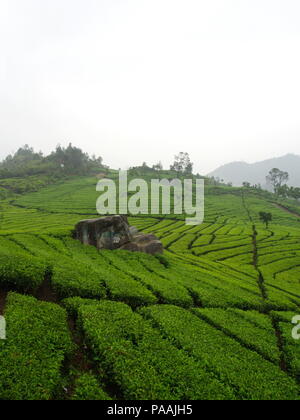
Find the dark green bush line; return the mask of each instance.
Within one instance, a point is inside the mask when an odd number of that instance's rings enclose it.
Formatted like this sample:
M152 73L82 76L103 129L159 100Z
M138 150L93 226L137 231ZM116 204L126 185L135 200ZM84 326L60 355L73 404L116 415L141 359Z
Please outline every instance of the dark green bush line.
M79 262L85 266L89 265L93 268L96 278L99 278L106 289L107 296L113 300L123 301L133 307L137 307L142 305L153 304L157 302L157 300L153 293L137 281L131 276L128 275L110 262L110 260L105 257L105 252L99 252L93 247L84 247L78 241L70 240L65 242L66 246L72 251L73 255ZM86 297L98 297L96 296L88 296L80 294L79 296ZM107 251L108 255L111 252Z
M282 292L284 295L288 297L290 301L294 304L295 307L299 307L300 305L299 295L295 294L294 294L291 292L283 289L275 285L268 282L266 282L266 285L269 286L269 293L273 288L278 294L278 292ZM291 309L292 308L287 308L284 310L290 311ZM273 310L276 311L276 309Z
M271 317L273 321L275 327L278 332L282 354L282 360L288 372L296 378L299 383L300 381L300 350L299 341L294 339L292 336L292 329L296 325L292 324L292 319L298 314L291 312L282 313L280 312L271 312Z
M203 369L202 365L186 355L183 351L176 349L169 341L162 338L158 331L152 328L149 323L123 303L105 301L95 304L86 302L84 305L80 305L77 300L74 305L78 308L79 323L85 335L86 342L94 354L100 370L104 369L107 375L120 390L122 396L126 399L181 399L233 399L234 395L230 387L223 385Z
M6 254L18 254L16 255L22 254L27 256L31 256L32 254L26 250L21 246L17 244L12 240L11 239L9 235L1 235L0 238L0 250L1 254L2 252Z
M206 272L199 270L199 268L193 270L185 264L181 264L181 262L171 263L169 264L170 270L165 270L164 267L158 264L154 265L152 261L148 261L144 256L141 256L145 265L149 266L149 263L153 264L152 267L156 274L168 279L172 279L177 285L181 285L187 289L196 303L201 301L201 306L210 307L238 307L242 309L254 309L262 307L262 301L258 291L255 292L240 286L238 288L227 283L221 278L217 278L215 274L211 275Z
M9 236L9 240L14 243L21 248L28 254L34 257L37 255L29 248L23 243L19 241L17 235L12 235L14 236Z
M48 268L43 261L35 257L28 257L22 254L19 255L15 254L8 254L0 253L0 286L24 292L36 291L43 282L47 272Z
M142 284L143 286L148 288L158 299L160 303L169 303L185 307L189 307L193 305L193 301L186 288L176 282L156 274L143 265L143 261L139 258L142 256L138 253L118 252L112 253L100 253L103 255L109 260L111 264L119 270L126 273ZM151 256L151 261L155 262L157 261L155 257Z
M0 341L0 363L1 367L0 388L0 400L49 400L55 398L62 390L62 376L61 371L65 361L72 353L73 347L68 329L65 310L54 304L39 301L31 297L10 293L8 296L5 314L7 325L7 340Z
M61 244L50 238L39 237L34 235L18 235L20 244L26 243L30 251L35 255L40 255L46 260L51 267L53 288L60 298L79 296L86 298L105 298L106 294L106 290L112 299L124 301L133 306L138 306L146 304L154 304L156 300L155 296L138 282L119 271L115 270L111 267L107 263L103 264L96 249L92 247L85 247L78 242L70 239ZM56 249L59 248L61 252Z
M52 285L55 292L62 298L74 296L80 296L86 298L103 298L107 295L105 288L114 300L122 300L134 306L138 306L144 304L152 304L156 302L155 297L138 283L120 272L113 272L106 263L105 266L99 264L99 255L94 247L85 247L78 242L70 239L62 244L63 248L59 253L57 248L61 245L52 239L28 235L20 235L20 241L27 243L31 250L35 255L40 254L51 263L52 273Z
M227 336L235 340L244 347L249 350L254 351L264 358L265 360L278 365L280 360L280 353L277 344L275 333L270 322L269 329L265 330L256 326L256 327L250 322L238 315L238 310L228 309L229 310L217 309L193 309L193 313L218 330L222 332ZM264 317L268 319L267 315L256 313L256 316ZM252 311L247 311L252 313Z
M73 297L78 296L85 298L105 298L106 294L104 283L104 279L96 272L95 272L91 266L78 264L74 261L71 261L60 266L53 266L53 273L51 283L54 290L59 296L61 298Z
M291 325L292 320L297 314L298 316L298 312L293 312L289 311L281 312L272 311L270 314L272 318L273 319L280 323L283 322L289 323Z
M123 271L104 257L104 253L101 252L100 255L105 263L101 265L101 275L103 275L105 285L107 289L108 297L112 300L121 301L135 308L143 305L147 305L157 303L157 299L155 295L136 278L130 275L125 271Z
M276 366L262 358L258 354L244 348L237 342L211 326L188 311L174 306L160 305L141 309L141 314L152 321L172 342L206 365L207 369L215 373L225 383L238 390L239 397L248 400L262 400L299 399L299 390L295 382L284 373Z
M120 301L125 303L129 305L134 308L136 308L140 306L153 304L157 302L157 299L154 293L149 289L148 289L134 280L128 278L124 283L124 279L120 278L121 279L116 278L114 279L106 280L105 282L106 286L109 291L109 295L112 300Z
M196 288L201 288L201 283L210 284L204 289L202 299L204 306L209 307L224 307L231 306L246 310L251 309L267 312L274 310L292 310L298 306L291 298L278 292L273 288L268 288L269 300L263 300L259 291L254 282L254 278L252 277L242 282L232 275L232 280L228 279L228 274L225 270L236 271L234 267L224 266L225 273L221 274L214 271L214 266L213 264L209 273L206 268L203 269L202 265L192 261L192 265L196 273L201 273L202 279L199 274L197 275L200 281ZM216 299L218 295L211 291L211 294L207 294L212 285L218 292L224 294L224 297ZM186 268L185 267L187 274L191 268L187 266L187 262L191 263L187 257L187 261L182 261ZM244 279L245 274L241 273ZM255 286L255 293L253 289ZM238 285L237 282L241 283ZM206 295L208 296L206 300Z
M111 400L111 398L100 386L95 376L89 373L86 373L81 375L76 379L75 384L75 389L73 394L71 398L72 400L87 401L85 400L92 401L96 401Z
M46 245L53 251L57 253L63 253L63 255L67 256L71 256L71 253L68 253L68 251L66 247L64 245L60 238L54 237L53 237L50 235L35 235L37 239L41 240Z
M85 305L87 306L91 305L95 305L99 303L99 301L95 299L89 299L78 297L73 297L69 298L63 299L61 303L66 310L70 317L71 317L76 320L77 320L78 315L80 307Z
M300 349L299 342L293 338L291 333L293 326L283 322L278 324L278 326L282 339L282 344L283 356L288 370L297 380L300 384Z

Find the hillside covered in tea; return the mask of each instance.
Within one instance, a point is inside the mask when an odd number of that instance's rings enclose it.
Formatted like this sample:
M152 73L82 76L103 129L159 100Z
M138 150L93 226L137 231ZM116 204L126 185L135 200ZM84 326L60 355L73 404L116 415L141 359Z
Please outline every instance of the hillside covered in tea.
M197 226L186 226L183 216L169 215L129 217L129 223L143 232L155 234L164 244L164 255L153 256L125 251L101 251L72 239L72 229L82 219L98 217L94 206L98 196L95 176L80 175L45 183L32 192L16 195L13 179L7 178L1 188L7 192L0 205L0 315L4 315L7 323L7 340L0 341L0 399L39 400L64 399L82 400L89 399L182 399L299 399L300 383L300 343L292 338L292 318L300 313L300 208L295 201L276 201L275 195L252 189L206 185L204 224ZM272 212L273 219L267 229L259 217L260 212ZM110 171L108 176L116 178L116 172Z

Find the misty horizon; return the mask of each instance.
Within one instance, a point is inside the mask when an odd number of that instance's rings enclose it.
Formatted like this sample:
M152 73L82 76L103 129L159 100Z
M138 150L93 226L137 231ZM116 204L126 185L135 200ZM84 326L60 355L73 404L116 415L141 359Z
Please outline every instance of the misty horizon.
M288 153L282 156L275 156L259 161L252 161L254 162L246 161L236 161L226 162L222 164L208 172L200 172L196 170L197 164L196 162L192 161L194 170L193 169L193 173L198 173L204 176L214 176L214 172L230 165L240 164L249 165L249 166L269 161L272 162L278 159L291 156L300 158L300 155L293 153ZM105 160L105 156L104 158L103 155L98 155L93 151L87 154L91 156L95 155L97 157L99 156L103 158L103 164L107 166L112 169L116 169L127 170L131 168L131 167L140 166L145 162L150 167L156 164L161 162L164 170L169 170L174 161L175 153L171 156L170 155L169 163L165 164L158 158L152 162L143 160L145 161L136 162L136 164L131 164L131 162L127 162L123 167L115 167ZM79 146L70 142L68 143L58 143L53 149L46 152L40 149L34 149L34 152L38 153L42 153L43 156L46 157L56 150L56 146L67 147L71 143L75 147ZM26 146L32 147L30 144L23 144L15 150L11 151L9 154L2 157L0 151L0 163L9 155L14 155L17 151L17 150ZM82 151L85 153L87 152L83 147Z
M37 0L3 0L0 6L1 57L0 62L0 130L1 142L0 161L26 143L47 154L59 144L65 146L70 142L90 154L102 155L105 163L114 168L123 168L140 165L145 160L150 166L160 161L168 168L179 151L188 152L195 164L194 171L204 175L230 162L257 162L288 154L300 155L300 102L300 59L298 54L300 35L300 4L295 0L226 0L199 1L155 0L149 2L142 0L86 0L41 2Z

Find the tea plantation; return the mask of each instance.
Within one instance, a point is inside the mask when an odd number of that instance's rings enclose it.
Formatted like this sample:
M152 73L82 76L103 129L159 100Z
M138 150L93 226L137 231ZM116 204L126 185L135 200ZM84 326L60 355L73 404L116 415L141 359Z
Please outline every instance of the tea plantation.
M185 226L184 216L143 216L130 218L130 223L142 231L156 234L164 244L165 252L162 257L123 251L100 251L72 240L71 231L79 219L96 217L96 179L79 176L25 195L16 195L0 202L0 315L5 315L8 339L0 341L0 400L50 400L57 399L80 400L140 399L197 400L205 399L234 400L300 400L300 342L292 338L292 318L300 313L300 209L294 203L295 213L286 211L261 194L225 187L206 187L205 222L198 226ZM266 228L258 217L261 211L272 212L274 221Z

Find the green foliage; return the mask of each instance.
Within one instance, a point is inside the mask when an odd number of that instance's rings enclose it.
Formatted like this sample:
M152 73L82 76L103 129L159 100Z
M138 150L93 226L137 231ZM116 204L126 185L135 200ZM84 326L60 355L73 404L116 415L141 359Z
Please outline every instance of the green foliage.
M277 168L273 168L269 173L267 177L266 178L267 182L271 184L273 186L275 194L279 194L283 184L287 182L289 179L289 175L288 173Z
M280 353L277 344L277 338L275 334L271 319L267 316L254 311L245 311L234 309L229 309L225 310L221 309L194 309L193 312L211 325L225 333L228 336L233 338L247 348L256 352L268 360L278 365L280 360Z
M197 360L205 364L208 370L214 373L223 381L236 389L239 398L250 400L257 400L298 399L298 390L295 382L271 363L265 360L259 355L243 347L236 341L184 309L165 305L144 308L141 312L147 319L151 319L156 327L179 347L186 351ZM248 386L253 383L256 386Z
M61 266L56 266L53 268L52 285L56 293L62 298L78 296L85 298L104 298L106 295L105 289L103 285L103 279L95 272L91 266L85 266L81 264L80 265L75 262L70 261L69 263L65 263Z
M188 153L180 152L179 154L175 156L174 163L170 166L171 171L174 171L185 175L192 174L193 170L193 164L190 159L190 157Z
M280 332L282 337L284 354L284 358L288 368L289 372L294 376L295 376L299 383L300 377L300 349L299 340L295 340L292 336L292 329L294 325L290 323L290 324L283 322L278 324Z
M268 230L269 224L273 219L273 217L271 213L261 212L260 211L259 216L261 221L266 224L266 227Z
M40 259L19 254L0 253L0 286L4 287L13 288L16 290L26 292L36 290L42 283L46 274L47 267Z
M131 309L122 303L104 301L98 304L84 305L79 307L79 321L87 343L94 354L95 360L105 371L108 378L116 383L125 399L135 400L140 399L214 399L235 398L232 391L228 386L223 386L216 378L205 371L200 364L191 359L182 351L177 349L169 342L161 337L159 333L148 324L140 315L133 313Z
M0 364L1 368L0 387L0 400L47 400L55 398L61 391L62 376L61 372L65 360L71 355L73 348L68 329L65 311L57 305L38 301L33 298L12 293L8 296L5 314L7 325L7 339L0 342Z
M279 333L280 333L282 342L284 360L287 366L288 371L300 382L300 344L299 340L295 340L292 335L292 330L296 325L291 322L295 316L299 316L298 311L297 313L289 312L281 313L283 312L272 312L271 315L277 325Z
M59 146L49 156L44 157L42 153L35 153L33 149L26 145L22 147L13 155L9 155L4 161L0 162L0 178L11 178L18 177L18 178L37 175L50 175L55 173L58 178L67 175L85 175L91 173L99 173L99 171L108 169L103 164L103 159L100 157L96 158L95 156L91 157L80 149L69 144L67 148Z
M172 303L180 306L187 307L192 306L193 302L186 288L169 278L165 278L157 275L151 267L151 264L157 264L158 262L156 258L151 255L148 259L148 268L144 263L146 256L136 253L131 253L122 251L118 251L113 253L105 252L105 254L110 262L116 266L119 270L119 272L124 272L136 279L144 286L150 289L157 297L161 303ZM148 300L147 304L152 304Z
M47 279L50 288L57 292L70 317L79 319L78 325L84 341L82 352L93 353L97 367L96 378L89 372L74 369L77 380L68 390L74 390L73 399L102 399L102 389L113 389L118 398L175 398L266 399L297 398L299 389L294 380L299 380L299 343L291 338L291 318L297 314L300 303L299 268L300 247L299 218L296 214L300 208L295 201L282 199L274 204L274 195L255 188L235 188L207 182L205 201L205 222L199 226L186 226L182 216L168 215L130 217L130 223L144 232L156 234L166 246L163 257L123 251L97 251L95 247L85 246L71 238L71 231L80 218L95 217L96 179L92 177L70 177L52 185L48 185L48 175L19 179L0 179L0 191L8 192L8 200L2 199L0 209L0 305L7 288L32 294ZM37 399L56 397L56 390L70 384L69 373L65 369L54 387L50 377L48 384L40 381L46 394L37 395ZM5 378L13 385L9 397L26 398L25 393L19 394L23 382L16 367ZM147 181L154 177L173 179L176 173L142 166ZM274 221L267 229L261 223L259 212L271 213ZM57 358L61 349L50 344L45 362ZM38 302L30 300L30 313L42 319ZM29 188L35 191L16 198L13 191L20 186L23 193ZM117 178L118 172L104 170L102 175ZM24 374L32 388L37 382ZM288 368L285 373L279 370L279 362ZM16 318L23 316L20 311L16 311ZM263 297L261 287L266 291Z
M67 298L62 301L63 306L64 306L68 313L68 314L74 318L76 318L80 307L84 305L89 305L93 304L98 303L98 301L94 299L87 299L79 297L74 297L70 298Z
M56 174L52 175L38 175L15 178L1 179L0 184L1 189L6 192L7 197L14 196L14 194L23 194L25 193L36 192L45 187L52 184L56 184L60 181L66 179L62 175Z
M92 374L86 373L80 376L80 377L76 379L75 386L75 390L72 396L72 400L76 400L83 401L81 400L95 401L112 400L107 394L100 386L96 378Z

